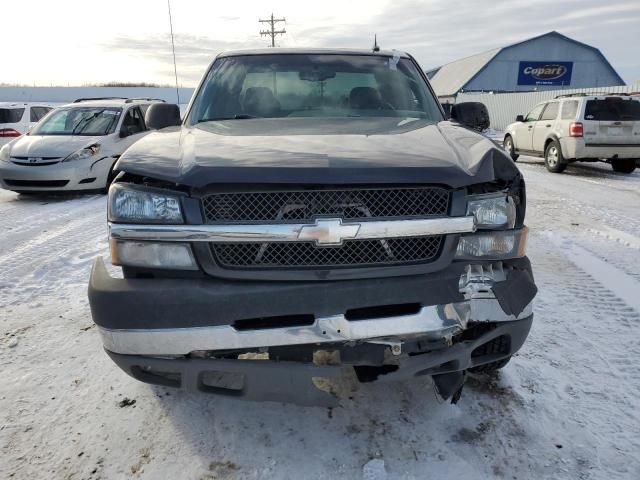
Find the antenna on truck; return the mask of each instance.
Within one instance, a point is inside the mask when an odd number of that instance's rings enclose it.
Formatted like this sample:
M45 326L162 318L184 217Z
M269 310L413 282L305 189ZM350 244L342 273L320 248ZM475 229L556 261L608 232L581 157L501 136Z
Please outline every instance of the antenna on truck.
M377 43L377 34L374 34L374 44L372 50L374 52L379 52L380 50L380 48Z
M172 48L174 68L175 79L176 87L177 100L178 106L180 103L178 81L176 61L175 52L174 38L172 26L172 20L170 4L170 0L167 0L170 28Z

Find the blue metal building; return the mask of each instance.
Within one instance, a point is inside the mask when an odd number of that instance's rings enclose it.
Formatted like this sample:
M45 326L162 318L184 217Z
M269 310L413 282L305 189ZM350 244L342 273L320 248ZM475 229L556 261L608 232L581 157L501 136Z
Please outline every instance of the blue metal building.
M543 90L558 90L564 88L582 88L626 85L601 52L596 48L574 40L555 31L548 33L508 46L491 50L444 65L426 72L437 94L442 101L452 100L460 92L482 91L487 92L509 92Z

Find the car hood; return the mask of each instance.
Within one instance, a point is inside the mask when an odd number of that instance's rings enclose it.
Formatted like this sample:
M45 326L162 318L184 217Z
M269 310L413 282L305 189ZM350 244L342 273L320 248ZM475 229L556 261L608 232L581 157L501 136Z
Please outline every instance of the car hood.
M24 135L16 140L12 145L10 155L13 157L65 157L78 150L86 147L95 143L99 143L105 137L95 136L74 136L48 135L44 136L34 135Z
M421 183L441 184L456 187L495 180L500 175L514 178L519 172L504 151L485 137L450 122L433 123L418 119L382 118L345 118L329 119L307 118L288 118L284 119L254 119L208 122L193 126L172 127L152 133L133 145L120 159L115 169L195 188L218 183L374 184Z

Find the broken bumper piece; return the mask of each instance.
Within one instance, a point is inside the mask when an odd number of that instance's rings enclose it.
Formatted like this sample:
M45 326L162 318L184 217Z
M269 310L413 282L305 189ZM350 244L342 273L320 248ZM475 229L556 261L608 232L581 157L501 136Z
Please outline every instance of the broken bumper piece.
M317 380L345 378L349 375L352 367L345 365L334 366L284 361L183 358L163 358L135 355L123 355L107 351L110 357L120 368L135 379L148 383L180 388L189 391L196 391L240 398L248 400L292 403L305 406L335 406L339 404L338 398L317 386ZM458 343L450 347L423 354L404 358L398 362L396 370L378 377L377 382L401 381L428 375L436 379L450 380L449 374L463 371L474 366L505 358L516 352L523 344L531 326L533 315L522 320L505 322L475 340ZM501 336L508 336L510 349L502 354L490 357L474 357L475 349ZM460 386L456 384L447 391L440 390L441 397L450 398Z
M469 264L455 263L443 271L427 275L306 284L302 282L234 282L215 279L117 279L109 276L101 259L94 264L89 291L92 312L108 354L128 375L145 382L255 400L279 401L310 405L333 405L338 400L315 386L315 380L356 374L359 381L383 381L404 380L425 375L432 376L441 395L446 398L455 397L464 370L510 357L521 347L529 331L533 319L531 302L536 292L528 260L524 258L508 262ZM318 365L313 355L319 352L337 353L330 365ZM505 347L498 351L480 348L497 339ZM361 380L361 374L373 371L372 378Z

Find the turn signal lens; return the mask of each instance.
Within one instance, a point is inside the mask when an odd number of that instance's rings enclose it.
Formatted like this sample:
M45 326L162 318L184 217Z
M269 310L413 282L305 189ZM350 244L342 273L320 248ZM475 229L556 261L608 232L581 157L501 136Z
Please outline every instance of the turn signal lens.
M146 242L124 241L111 239L110 244L112 264L121 266L170 269L197 270L197 265L190 245L186 243L168 243Z
M523 257L526 252L526 246L528 234L528 228L524 227L521 229L490 232L485 232L465 235L460 238L455 259L471 259L498 260Z

